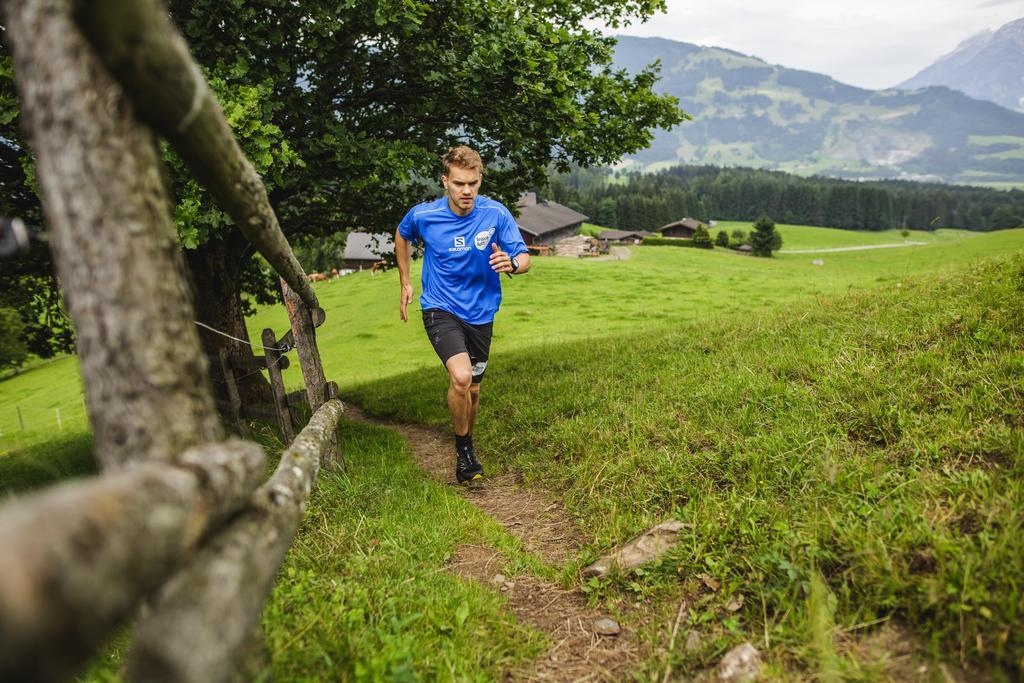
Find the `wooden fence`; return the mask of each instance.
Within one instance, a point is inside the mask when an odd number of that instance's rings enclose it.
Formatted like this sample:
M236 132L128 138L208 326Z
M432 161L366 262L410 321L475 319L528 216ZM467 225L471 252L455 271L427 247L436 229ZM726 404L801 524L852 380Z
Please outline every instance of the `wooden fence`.
M23 123L32 145L54 261L77 336L78 353L101 475L7 502L0 513L0 680L66 680L86 663L124 620L137 618L126 667L130 679L152 681L224 681L260 670L260 611L295 534L320 467L338 465L337 425L342 409L335 386L325 381L314 332L325 316L277 222L261 180L242 153L208 87L161 2L151 0L0 0L20 94ZM262 449L251 442L227 438L215 407L208 362L201 351L156 137L165 138L280 276L292 330L280 337L266 330L262 365L276 373L274 417L290 441L294 419L280 381L281 348L296 348L313 416L289 445L268 481ZM242 405L235 392L227 409L243 432L252 409ZM222 357L213 364L230 385L239 364Z

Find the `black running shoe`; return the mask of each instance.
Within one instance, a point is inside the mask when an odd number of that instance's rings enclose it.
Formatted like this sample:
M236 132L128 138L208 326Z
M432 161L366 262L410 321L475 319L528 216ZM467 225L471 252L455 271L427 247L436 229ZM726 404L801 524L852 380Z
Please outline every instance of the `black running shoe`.
M459 483L463 483L484 477L483 476L483 467L476 457L473 446L457 449L456 472L456 478Z

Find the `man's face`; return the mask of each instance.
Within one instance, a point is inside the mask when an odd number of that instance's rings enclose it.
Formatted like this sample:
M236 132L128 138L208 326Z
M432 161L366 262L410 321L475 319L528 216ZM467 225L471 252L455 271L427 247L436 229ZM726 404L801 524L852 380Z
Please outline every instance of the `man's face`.
M477 170L473 170L451 165L448 175L442 175L442 182L445 188L450 206L457 215L466 215L473 209L474 203L482 181L482 174Z

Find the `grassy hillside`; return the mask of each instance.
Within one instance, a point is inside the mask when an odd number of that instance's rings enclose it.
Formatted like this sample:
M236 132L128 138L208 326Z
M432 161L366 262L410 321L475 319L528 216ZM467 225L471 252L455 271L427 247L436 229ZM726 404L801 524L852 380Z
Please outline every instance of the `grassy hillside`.
M926 246L816 255L780 255L770 260L746 258L719 248L709 252L655 247L635 248L627 261L574 261L555 258L537 259L532 275L506 282L502 309L495 326L495 345L502 350L522 349L556 341L605 337L644 327L765 314L774 308L864 287L893 287L902 277L934 272L1024 247L1024 229L968 236L960 231L943 231L910 234L909 240L929 242ZM375 275L366 272L314 285L329 318L319 333L327 375L344 387L421 368L441 368L429 345L424 344L417 300L409 324L398 319L397 271ZM56 410L60 408L63 433L81 432L86 424L77 364L73 358L65 358L0 383L0 452L48 440L57 432ZM856 232L804 226L780 226L785 248L828 248L904 241L896 232ZM289 325L282 306L263 307L249 322L250 338L259 339L263 326L282 332ZM291 387L301 386L301 375L295 362L285 373L285 380ZM16 410L20 408L27 430L21 431ZM414 263L413 276L418 291L419 263ZM723 223L731 230L734 225L749 232L751 225ZM816 257L825 259L824 267L811 264Z
M1010 669L1022 665L1024 637L1016 627L1024 617L1024 539L1021 512L1024 507L1024 312L1024 258L966 267L945 276L901 281L902 286L813 302L746 320L719 320L594 341L542 345L526 351L501 353L488 380L476 438L487 465L524 471L528 479L563 491L567 504L594 539L584 561L655 522L671 516L686 522L685 541L672 556L637 580L591 584L593 591L630 590L641 596L663 594L679 583L699 593L701 572L721 581L722 591L703 595L690 617L713 636L699 651L677 654L683 666L696 671L729 646L746 640L771 644L770 657L780 667L816 668L848 650L858 630L893 619L949 660L986 658ZM444 423L443 376L422 371L357 387L349 395L378 414L403 420ZM872 663L840 656L844 677L872 677ZM838 627L813 648L812 624L828 616ZM829 595L809 608L810 585L820 575ZM725 605L742 596L744 607L733 616Z
M702 634L700 645L666 654L659 640L646 666L652 677L671 663L678 675L692 674L715 662L727 648L749 639L764 652L771 678L889 680L903 646L942 660L1019 671L1024 663L1024 565L1024 414L1024 311L1024 230L964 236L952 231L910 236L928 245L826 254L820 267L809 254L756 259L727 252L642 246L626 261L539 259L532 274L507 283L475 439L489 471L520 470L528 482L558 491L590 542L559 578L582 587L596 603L610 598L656 604L685 592L691 599L684 626ZM510 557L504 573L556 576L504 531L447 488L430 483L413 467L404 444L389 431L345 424L347 475L324 474L268 607L264 622L278 678L490 678L533 659L546 645L540 635L510 618L492 589L456 580L442 570L456 543L484 543ZM329 321L318 333L328 376L341 382L345 395L380 416L445 425L444 375L415 318L407 325L397 320L397 275L364 273L317 285ZM67 358L0 383L4 454L0 456L0 490L21 489L90 471L88 432L68 423L59 442L52 424L21 434L11 408L45 411L81 403L76 365ZM579 583L577 568L652 523L672 516L686 523L681 547L642 575ZM787 248L848 247L850 235L888 242L890 236L783 225ZM269 307L251 321L252 331L286 324L281 307ZM101 680L118 659L121 642L93 673ZM877 642L881 624L897 627L901 642ZM721 583L710 592L701 575Z
M831 249L887 244L901 244L905 242L924 242L930 245L937 245L972 237L978 234L963 230L943 229L931 232L913 230L904 238L900 230L866 231L850 231L808 226L777 224L776 229L783 237L783 250ZM730 233L737 228L749 234L753 228L749 221L718 221L710 230L713 237L720 230L725 230Z

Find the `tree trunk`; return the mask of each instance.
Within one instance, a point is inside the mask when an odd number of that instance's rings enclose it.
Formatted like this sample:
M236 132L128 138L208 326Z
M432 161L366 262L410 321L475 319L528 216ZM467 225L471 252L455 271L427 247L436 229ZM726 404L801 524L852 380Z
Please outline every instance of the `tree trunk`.
M199 326L199 336L205 357L216 360L222 348L231 357L263 355L259 340L253 349L249 344L230 339L226 335L250 342L242 307L242 276L247 258L245 256L246 240L235 228L223 239L213 239L196 249L185 251L185 257L196 291L204 293L195 299L196 320L225 334L218 334ZM272 397L269 383L261 372L243 372L236 376L241 404L271 403ZM219 401L230 401L223 377L214 372L213 385Z
M192 301L171 216L171 204L154 135L137 121L132 107L71 20L67 0L4 2L6 39L12 53L21 98L23 122L31 140L55 264L77 336L79 358L99 460L106 470L145 460L172 461L189 447L223 438L193 320Z
M187 44L169 19L166 8L159 2L125 2L121 0L69 0L86 35L96 49L103 64L116 76L143 119L168 140L196 177L280 276L285 279L311 310L319 307L315 294L281 229L262 180L240 148L214 95L190 55Z

